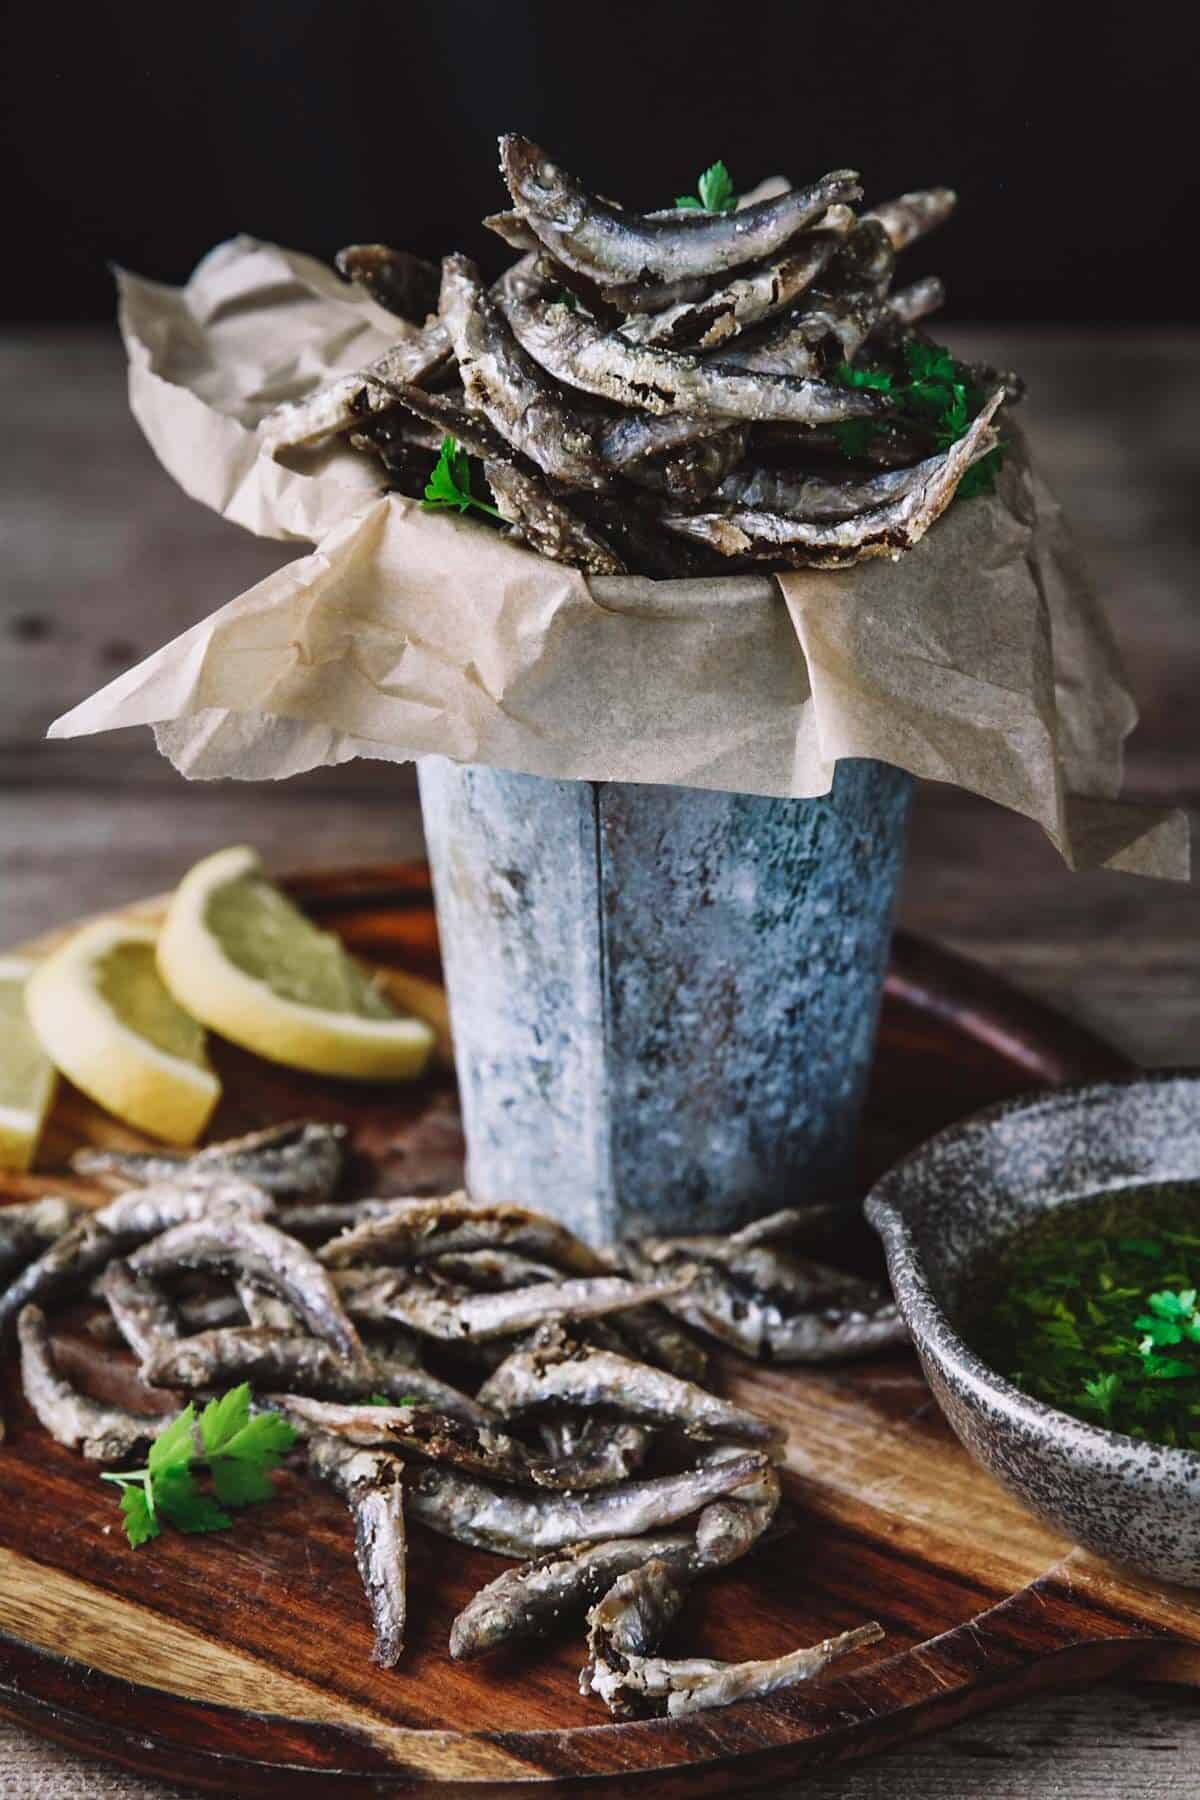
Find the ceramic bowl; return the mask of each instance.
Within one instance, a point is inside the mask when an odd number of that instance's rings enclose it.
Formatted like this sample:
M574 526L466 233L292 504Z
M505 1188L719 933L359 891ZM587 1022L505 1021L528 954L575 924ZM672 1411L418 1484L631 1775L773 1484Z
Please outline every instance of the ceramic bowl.
M889 1172L867 1198L866 1217L882 1238L894 1291L932 1390L955 1433L972 1456L1040 1517L1091 1551L1156 1578L1200 1586L1200 1454L1163 1447L1085 1423L1026 1395L973 1354L956 1330L973 1268L1016 1229L1059 1207L1103 1192L1200 1177L1200 1073L1155 1073L1003 1103L942 1132Z

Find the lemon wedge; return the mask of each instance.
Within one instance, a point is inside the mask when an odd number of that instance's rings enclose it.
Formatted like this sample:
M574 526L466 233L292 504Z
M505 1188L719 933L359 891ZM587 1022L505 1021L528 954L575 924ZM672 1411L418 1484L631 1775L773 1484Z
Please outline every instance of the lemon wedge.
M156 970L156 933L147 926L120 919L103 919L84 927L35 968L26 987L28 1017L42 1047L56 1067L90 1098L125 1122L156 1137L181 1146L195 1142L220 1096L220 1085L206 1058L204 1030L173 999Z
M425 1021L398 1014L381 987L345 950L338 938L315 927L267 877L255 851L238 846L214 854L193 867L175 890L159 940L157 965L178 1004L221 1035L271 1061L313 1073L362 1080L402 1080L420 1075L428 1061L436 1036Z
M25 1001L26 984L36 965L18 957L0 957L0 1169L23 1171L31 1168L41 1131L53 1097L56 1077L54 1067L42 1048L28 1020Z

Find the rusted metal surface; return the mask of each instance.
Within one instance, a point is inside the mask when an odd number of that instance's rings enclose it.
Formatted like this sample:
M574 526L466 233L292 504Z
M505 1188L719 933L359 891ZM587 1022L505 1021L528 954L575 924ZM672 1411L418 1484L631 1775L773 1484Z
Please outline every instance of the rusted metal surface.
M841 762L830 796L803 802L671 787L549 780L429 757L420 766L420 785L455 1039L472 1189L485 1198L524 1198L553 1212L597 1244L648 1231L730 1227L810 1190L838 1188L846 1178L872 1045L912 784L904 773L873 761Z

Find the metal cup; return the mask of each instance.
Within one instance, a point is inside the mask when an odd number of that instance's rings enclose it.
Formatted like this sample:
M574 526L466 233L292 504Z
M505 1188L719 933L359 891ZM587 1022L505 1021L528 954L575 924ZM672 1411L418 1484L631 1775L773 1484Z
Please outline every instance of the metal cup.
M905 772L873 760L841 761L827 797L794 800L667 786L548 779L430 757L418 768L468 1147L468 1183L479 1198L517 1200L552 1213L596 1245L647 1234L730 1229L779 1206L845 1190L872 1051L913 783Z

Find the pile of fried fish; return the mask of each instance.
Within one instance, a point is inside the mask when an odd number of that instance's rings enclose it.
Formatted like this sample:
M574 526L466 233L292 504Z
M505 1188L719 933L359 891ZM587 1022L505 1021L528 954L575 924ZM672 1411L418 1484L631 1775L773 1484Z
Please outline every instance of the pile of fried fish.
M543 555L599 575L695 576L797 566L839 569L876 555L894 557L917 542L951 502L965 473L998 446L997 412L1021 391L1016 378L982 366L967 370L975 400L949 434L919 417L896 418L889 369L902 378L919 321L942 304L942 283L932 277L892 290L897 253L946 219L956 199L949 188L916 191L857 214L858 173L844 169L723 212L693 208L638 214L590 194L527 139L507 134L499 142L513 209L484 221L522 256L490 287L466 255L448 255L440 271L415 256L379 245L350 245L336 259L340 274L396 316L396 343L372 364L277 409L260 426L261 442L276 457L307 450L339 434L380 461L390 488L420 499L447 438L481 465L496 510L510 535ZM848 438L844 428L855 421L873 428Z
M258 1407L280 1412L294 1427L310 1474L344 1495L354 1519L357 1561L372 1613L377 1663L394 1666L405 1642L405 1520L514 1561L455 1618L449 1652L460 1660L546 1636L586 1614L587 1661L580 1681L619 1717L686 1713L813 1677L834 1658L882 1635L870 1624L772 1660L733 1664L657 1654L693 1583L734 1563L780 1529L781 1432L770 1422L720 1396L708 1382L708 1358L694 1329L751 1355L811 1361L868 1350L903 1337L894 1302L873 1284L798 1254L827 1222L821 1208L773 1214L732 1235L649 1240L602 1256L553 1219L520 1206L477 1203L463 1193L395 1199L341 1199L347 1144L342 1126L300 1121L189 1154L81 1150L73 1168L116 1194L97 1211L52 1196L0 1212L0 1328L17 1330L24 1394L54 1439L103 1464L127 1465L185 1401L249 1381ZM130 1361L130 1405L95 1398L79 1385L107 1341L125 1348L103 1354ZM65 1305L86 1348L72 1369L46 1313Z

